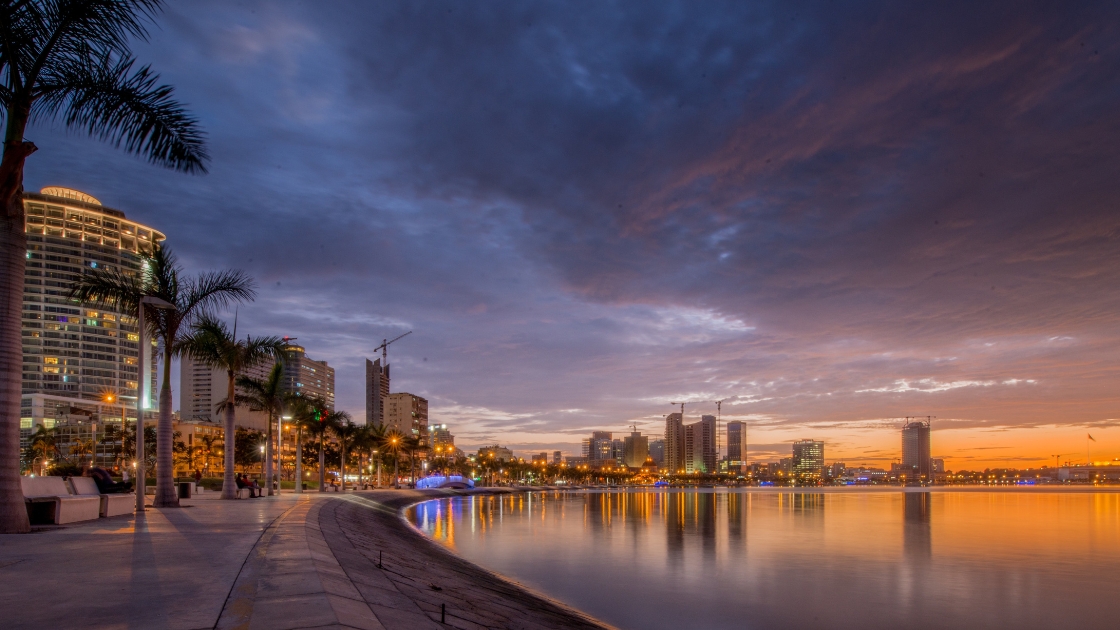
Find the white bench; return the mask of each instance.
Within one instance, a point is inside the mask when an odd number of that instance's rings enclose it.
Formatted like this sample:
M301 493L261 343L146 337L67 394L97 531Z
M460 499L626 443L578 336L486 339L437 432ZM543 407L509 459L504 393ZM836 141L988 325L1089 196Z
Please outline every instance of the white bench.
M52 523L59 524L98 519L100 512L100 497L76 496L71 495L62 477L48 476L45 477L21 477L22 492L28 505L30 517L31 504L40 503L53 503Z
M69 478L70 487L74 495L81 496L98 497L100 502L100 517L110 517L134 513L136 503L134 493L101 494L94 479L87 477L79 477L75 476Z

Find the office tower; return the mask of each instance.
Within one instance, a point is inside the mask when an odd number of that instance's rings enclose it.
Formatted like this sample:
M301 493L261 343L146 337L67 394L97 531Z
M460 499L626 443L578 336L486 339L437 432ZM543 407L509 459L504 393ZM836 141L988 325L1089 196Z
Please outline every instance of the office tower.
M476 459L479 463L488 462L498 462L513 461L514 457L510 449L496 445L479 448Z
M791 473L798 478L807 481L816 481L821 479L824 467L824 442L808 439L803 439L793 443L792 452Z
M558 465L562 463L562 455L561 451L557 450L558 451L553 451L553 464Z
M656 439L648 443L649 456L658 467L665 467L665 439Z
M384 423L389 431L395 431L406 437L416 437L426 444L428 437L428 401L424 398L407 393L392 393L385 398L385 410Z
M432 446L454 446L454 437L450 432L447 424L435 424L430 427Z
M715 446L715 416L705 414L699 422L684 426L685 439L684 458L685 473L714 473L717 469L717 456Z
M327 409L333 411L335 400L335 377L334 368L330 367L325 361L316 361L307 357L304 348L296 344L289 343L285 346L283 364L284 368L283 377L286 391L305 398L320 398L326 402Z
M748 459L746 423L741 421L731 421L727 423L727 458L730 468L737 471L743 471Z
M931 449L930 440L930 425L929 420L909 422L902 430L902 466L908 469L911 475L911 481L929 481L932 477Z
M649 454L648 437L644 436L639 432L633 432L623 440L623 459L622 464L631 468L640 468L645 462Z
M666 418L666 426L664 442L664 468L671 474L679 473L684 471L685 438L683 424L683 413L671 413Z
M388 364L382 366L381 359L377 359L372 362L366 359L365 399L366 407L366 424L372 426L383 424L385 416L385 400L390 392L390 372Z
M582 457L590 462L598 462L614 460L614 446L611 432L599 431L594 431L591 438L585 438L582 443Z
M619 466L623 465L625 457L625 443L623 439L613 439L611 445L611 459Z

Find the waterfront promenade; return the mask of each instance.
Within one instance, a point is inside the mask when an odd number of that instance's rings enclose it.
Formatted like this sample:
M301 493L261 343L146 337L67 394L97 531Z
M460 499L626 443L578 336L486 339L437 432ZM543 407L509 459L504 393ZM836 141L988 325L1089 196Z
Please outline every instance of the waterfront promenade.
M338 628L602 628L600 623L568 608L531 593L453 555L414 532L399 517L399 508L422 498L447 494L439 491L380 490L353 494L316 493L237 501L216 501L216 494L184 501L185 507L47 529L28 535L0 535L0 625L6 628L248 628L253 629Z

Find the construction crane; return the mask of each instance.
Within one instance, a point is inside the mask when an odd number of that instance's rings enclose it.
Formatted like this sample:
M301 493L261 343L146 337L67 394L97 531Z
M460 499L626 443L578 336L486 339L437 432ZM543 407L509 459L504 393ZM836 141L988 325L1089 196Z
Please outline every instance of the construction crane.
M668 404L675 405L680 405L682 418L682 423L684 419L684 407L686 403L684 402L671 402Z
M1050 456L1055 458L1055 468L1059 468L1060 466L1059 459L1063 456L1070 455L1068 454L1053 454L1055 455L1050 455Z
M409 331L391 340L383 340L383 344L373 349L375 354L379 349L382 353L382 364L387 366L387 349L389 345L412 333L412 331Z

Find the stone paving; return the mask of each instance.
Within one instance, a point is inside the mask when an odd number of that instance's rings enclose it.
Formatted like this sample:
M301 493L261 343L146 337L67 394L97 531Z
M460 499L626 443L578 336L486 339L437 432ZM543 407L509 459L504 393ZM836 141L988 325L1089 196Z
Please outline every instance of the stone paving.
M605 628L602 623L466 562L419 535L398 516L401 508L417 500L447 493L435 491L382 490L354 494L314 493L242 501L190 500L186 509L150 510L137 517L119 517L16 536L0 536L0 628L243 628L250 629L343 628Z

